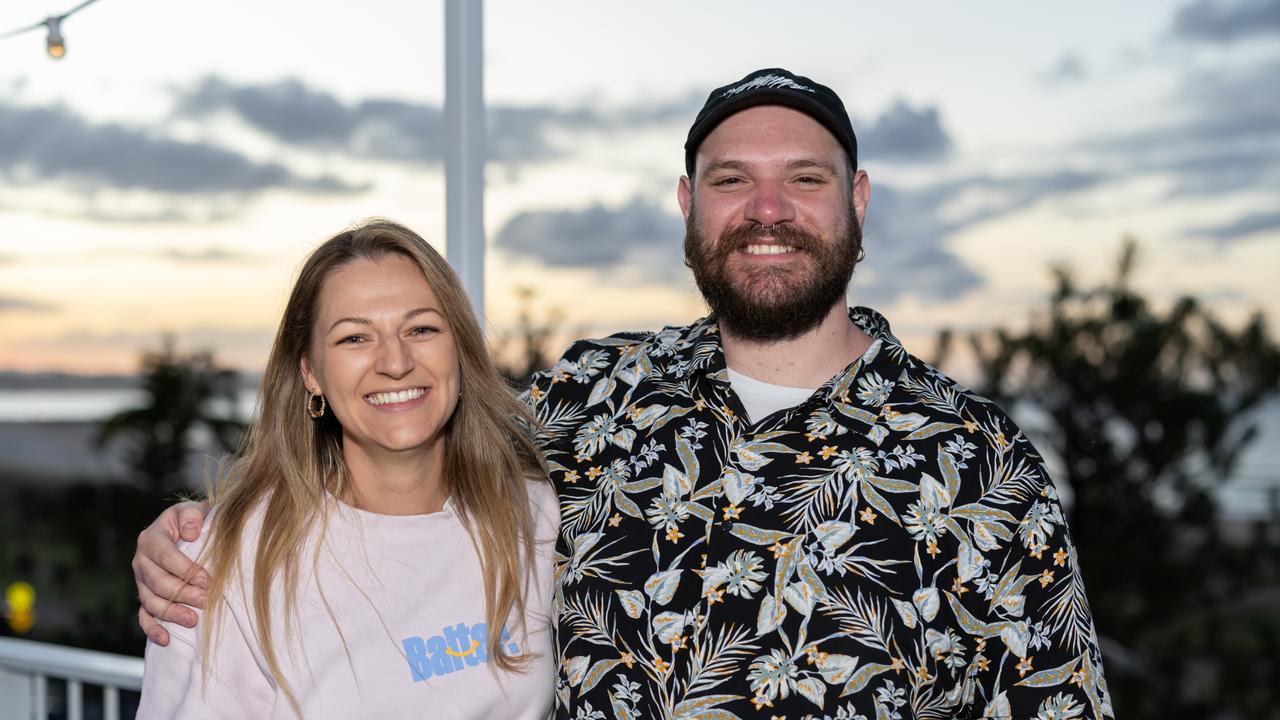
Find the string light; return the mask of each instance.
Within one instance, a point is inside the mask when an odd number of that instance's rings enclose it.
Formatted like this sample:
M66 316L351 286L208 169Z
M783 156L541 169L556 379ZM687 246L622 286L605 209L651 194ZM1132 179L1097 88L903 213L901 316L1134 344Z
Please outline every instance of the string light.
M68 17L98 0L84 0L84 1L65 12L59 15L49 17L39 22L4 33L0 35L0 40L41 29L47 30L46 48L50 58L59 59L66 55L66 44L62 31L62 22Z
M52 58L59 59L63 57L66 51L65 42L61 34L61 18L49 18L46 23L48 29L47 42L47 52Z

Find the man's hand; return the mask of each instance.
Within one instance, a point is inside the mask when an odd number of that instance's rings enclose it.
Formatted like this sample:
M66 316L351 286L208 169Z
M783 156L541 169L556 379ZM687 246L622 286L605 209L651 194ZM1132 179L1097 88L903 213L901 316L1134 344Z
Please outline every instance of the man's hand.
M204 517L210 512L208 504L188 501L170 507L139 535L136 552L131 563L141 605L138 615L139 624L150 640L161 646L169 644L169 634L156 618L193 628L198 616L188 606L203 608L209 577L205 570L191 561L177 546L178 540L193 541L199 537ZM184 583L183 577L190 577L190 583Z

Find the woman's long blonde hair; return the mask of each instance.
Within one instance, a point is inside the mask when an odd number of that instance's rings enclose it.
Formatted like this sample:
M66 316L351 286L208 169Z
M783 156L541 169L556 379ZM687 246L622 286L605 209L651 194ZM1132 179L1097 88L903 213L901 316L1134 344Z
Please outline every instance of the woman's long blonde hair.
M415 262L438 299L456 345L461 373L462 396L444 428L443 482L477 548L483 573L487 627L502 628L512 614L524 618L526 589L534 551L533 521L527 480L547 478L544 464L531 436L533 420L527 408L515 398L490 359L481 329L459 280L445 260L418 235L393 221L373 220L336 235L315 249L305 262L291 292L264 373L259 397L260 418L248 435L242 456L221 479L211 498L216 509L204 558L211 577L201 635L206 670L209 666L210 632L239 573L252 573L252 624L272 675L297 711L298 705L281 672L269 617L274 602L283 604L287 637L296 605L300 561L298 555L314 528L324 526L323 510L328 495L345 498L350 482L343 459L341 426L330 412L313 422L299 363L311 346L319 297L327 277L346 264L398 255ZM245 521L262 503L268 519L259 532L252 568L239 567ZM511 655L503 648L500 631L488 634L488 656L502 670L518 670L528 657ZM274 583L281 582L282 595L273 595Z

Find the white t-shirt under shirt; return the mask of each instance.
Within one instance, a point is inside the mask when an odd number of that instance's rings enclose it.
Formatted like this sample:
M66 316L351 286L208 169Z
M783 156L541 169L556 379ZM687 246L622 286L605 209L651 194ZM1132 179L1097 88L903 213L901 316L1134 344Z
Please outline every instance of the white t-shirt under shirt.
M294 641L286 644L280 600L273 603L271 616L277 659L305 718L544 718L550 713L556 666L549 615L552 587L554 541L560 520L554 490L546 482L530 484L535 517L536 561L526 599L525 634L516 620L497 630L508 635L507 647L537 654L522 673L501 672L488 664L484 592L479 556L452 503L436 514L409 516L377 515L334 501L315 573L311 571L315 537L299 550L300 572ZM293 718L295 713L269 672L252 627L254 616L246 607L253 590L251 569L229 585L227 604L213 633L212 672L203 691L198 630L165 623L172 639L166 648L148 642L139 718ZM252 568L254 542L263 521L261 508L246 522L241 567ZM180 546L189 557L197 557L206 534L200 540Z
M755 422L767 417L775 412L801 404L811 396L817 388L798 388L773 384L760 381L728 368L728 377L732 388L741 400L751 422Z

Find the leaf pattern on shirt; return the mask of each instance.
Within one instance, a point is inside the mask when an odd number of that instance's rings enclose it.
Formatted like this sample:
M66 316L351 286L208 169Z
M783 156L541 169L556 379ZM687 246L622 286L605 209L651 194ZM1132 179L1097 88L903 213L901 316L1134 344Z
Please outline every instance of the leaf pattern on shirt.
M906 352L879 313L853 307L850 319L873 338L872 348L803 403L752 422L730 386L714 319L655 332L578 342L549 370L537 376L525 397L541 421L540 436L562 504L562 526L557 548L557 714L563 718L746 718L765 714L791 717L887 719L973 717L1100 718L1113 716L1091 617L1062 510L1041 459L1025 436L1000 409Z

